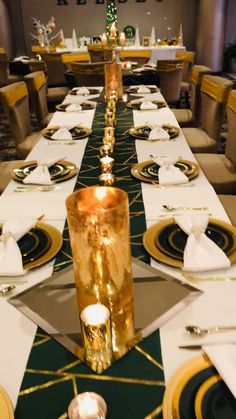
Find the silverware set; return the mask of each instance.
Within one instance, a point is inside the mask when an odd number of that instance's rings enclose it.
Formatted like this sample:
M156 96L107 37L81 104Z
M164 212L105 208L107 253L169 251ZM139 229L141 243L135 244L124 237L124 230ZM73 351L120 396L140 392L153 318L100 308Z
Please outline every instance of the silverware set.
M32 192L36 191L45 192L49 192L58 189L62 188L59 186L50 185L46 186L32 186L34 185L30 186L30 185L28 186L17 186L14 190L14 192L20 193L27 192Z

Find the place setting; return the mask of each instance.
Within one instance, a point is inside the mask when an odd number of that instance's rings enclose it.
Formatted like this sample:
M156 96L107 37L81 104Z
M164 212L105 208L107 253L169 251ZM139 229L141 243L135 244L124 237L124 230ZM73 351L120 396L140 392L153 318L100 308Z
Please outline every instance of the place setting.
M153 100L137 99L138 100L133 100L127 103L126 107L136 110L141 110L139 111L146 110L155 110L163 108L167 106L165 101L162 101L154 99Z
M22 217L9 219L0 225L0 277L22 276L32 269L40 266L53 259L60 249L63 242L62 236L59 230L53 226L42 221L43 215L37 218L33 217Z
M180 158L173 159L166 156L159 156L150 155L151 159L140 163L135 164L131 169L131 174L136 178L144 182L153 184L162 187L181 186L183 187L191 185L190 181L199 175L199 168L198 164L192 161L187 160Z
M81 87L76 87L72 88L69 92L70 95L87 96L101 94L101 88L89 87L83 86Z
M148 94L156 93L160 90L155 86L138 85L136 86L132 86L125 88L125 91L126 93L135 94L145 95Z
M22 186L18 186L13 190L16 192L26 192L39 191L46 192L61 188L56 184L62 182L63 182L75 176L78 172L77 166L73 163L68 161L64 158L54 157L56 158L52 158L44 160L39 160L27 161L17 168L13 169L12 174L12 178L16 181L22 184Z
M167 141L172 140L178 137L180 130L179 128L170 124L159 124L145 123L144 125L136 126L130 128L129 131L129 135L130 135L135 138L140 140L153 141Z
M56 109L59 111L64 112L79 112L91 110L95 109L96 105L96 102L90 101L81 101L80 103L72 102L72 103L70 102L62 103L58 105L56 105Z
M58 143L65 144L74 144L76 140L84 139L90 135L92 131L90 128L84 127L81 123L70 128L63 126L53 125L42 130L42 133L43 137L49 140L58 144Z

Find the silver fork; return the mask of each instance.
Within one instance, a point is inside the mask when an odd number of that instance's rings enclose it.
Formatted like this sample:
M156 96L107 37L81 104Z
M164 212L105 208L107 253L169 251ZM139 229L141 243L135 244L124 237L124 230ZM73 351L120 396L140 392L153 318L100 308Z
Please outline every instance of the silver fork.
M52 191L56 189L60 189L62 187L58 186L19 186L14 189L14 192L20 193L25 192L31 192L35 191L46 192Z

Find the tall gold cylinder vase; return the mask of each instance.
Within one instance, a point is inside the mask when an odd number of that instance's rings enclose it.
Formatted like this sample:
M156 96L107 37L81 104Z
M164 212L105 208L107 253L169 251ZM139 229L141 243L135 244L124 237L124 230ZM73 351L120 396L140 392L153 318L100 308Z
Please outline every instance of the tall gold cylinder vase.
M69 196L66 201L70 238L72 249L79 313L87 306L91 304L101 303L107 307L111 313L112 347L114 360L123 355L132 344L134 336L133 291L133 283L131 267L131 256L130 247L129 224L128 195L123 190L112 187L95 187L91 186L78 191Z

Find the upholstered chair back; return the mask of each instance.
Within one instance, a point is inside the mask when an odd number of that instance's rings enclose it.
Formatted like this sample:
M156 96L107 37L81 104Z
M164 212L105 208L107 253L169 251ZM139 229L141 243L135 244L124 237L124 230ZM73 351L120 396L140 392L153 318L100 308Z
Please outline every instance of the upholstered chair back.
M103 47L102 44L89 44L87 47L90 58L90 62L94 62L111 61L112 57L112 49L107 47Z
M165 99L169 103L174 102L178 102L180 98L180 93L181 83L183 75L184 63L184 58L179 59L165 60L157 60L157 71L159 78L161 92Z
M41 71L37 71L39 72L34 72L27 75L24 78L25 83L26 83L29 94L32 107L37 119L40 128L45 128L48 124L48 115L49 115L46 96L47 94L47 84L45 74Z
M217 76L205 75L202 80L201 89L201 109L200 122L201 128L207 132L207 134L217 142L219 138L223 118L227 100L230 92L232 88L232 82L228 79Z
M61 60L64 66L65 70L71 70L71 62L88 62L90 61L90 57L88 52L83 52L79 53L67 53L61 54Z
M24 141L25 137L29 135L32 131L30 122L29 105L29 100L28 91L25 82L16 82L18 83L13 83L0 89L0 95L3 105L5 111L8 116L10 124L11 129L13 134L16 145L18 145Z
M232 90L229 95L228 101L227 104L227 127L228 135L226 145L225 154L228 159L228 162L227 162L229 170L233 172L236 172L236 90Z
M182 58L184 59L184 63L183 78L182 80L188 83L192 82L191 81L191 78L192 70L195 60L195 55L196 55L194 51L176 51L176 58Z
M48 53L43 56L43 60L45 61L47 69L47 78L48 86L64 86L66 83L65 79L64 72L65 71L64 66L61 60L61 54L59 53Z
M75 76L77 83L78 86L82 86L86 85L91 86L104 86L104 65L108 62L102 61L104 62L86 63L81 63L75 62L71 63L71 69Z
M201 101L201 84L203 76L212 72L212 70L208 67L200 65L194 65L192 69L191 80L191 99L190 103L192 112L195 117L198 122L200 117Z
M122 51L123 50L119 51L120 60L123 61L134 61L141 65L145 64L146 63L150 60L151 56L151 51L149 50L124 50Z

